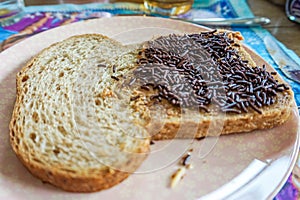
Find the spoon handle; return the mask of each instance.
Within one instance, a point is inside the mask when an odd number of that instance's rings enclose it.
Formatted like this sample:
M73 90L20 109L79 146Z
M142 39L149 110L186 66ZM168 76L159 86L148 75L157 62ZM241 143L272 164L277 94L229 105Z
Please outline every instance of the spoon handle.
M172 19L180 20L184 21L198 24L203 25L225 26L254 26L265 25L270 23L270 19L269 19L265 17L261 17L243 18L232 18L228 19L220 18L197 18L187 19L176 17L172 17Z

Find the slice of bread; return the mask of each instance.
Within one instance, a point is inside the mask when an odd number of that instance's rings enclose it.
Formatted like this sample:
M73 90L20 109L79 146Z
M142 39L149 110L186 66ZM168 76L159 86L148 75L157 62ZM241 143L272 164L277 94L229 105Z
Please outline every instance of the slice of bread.
M257 129L271 128L286 122L294 107L293 93L272 67L257 66L249 52L243 46L241 42L243 38L240 33L223 30L209 32L186 35L174 35L159 37L145 44L143 50L139 53L138 66L132 74L133 79L136 83L133 87L135 91L132 97L139 105L143 105L148 108L147 117L151 119L147 127L152 139L157 140L177 138L202 138L206 136L216 136L233 133L248 132ZM206 83L213 82L223 85L217 89L211 87L203 86L203 88L218 93L226 102L223 108L213 101L214 93L208 105L195 103L189 106L178 106L171 101L175 99L179 102L184 103L183 92L187 93L188 98L202 98L192 93L201 89L194 90L191 82L200 80ZM193 77L207 73L203 68L212 65L213 69L209 71L210 75L206 78L211 80L189 78L187 73L192 71ZM245 91L241 93L228 85L247 84L251 81L251 86L245 86ZM184 61L193 69L198 66L199 70L189 70L184 71L179 64ZM165 88L171 95L162 94L165 90L158 87ZM220 75L219 68L228 69ZM177 54L177 58L167 58L173 56ZM241 75L241 69L246 73ZM254 70L257 75L251 75ZM180 79L177 82L171 79ZM157 71L153 75L151 71ZM231 56L226 55L229 51ZM185 87L176 87L181 85ZM269 99L268 101L262 99Z
M136 47L125 47L113 40L101 35L88 34L81 36L75 36L51 46L40 53L25 66L17 76L17 97L10 127L11 144L15 152L22 162L29 170L33 174L42 180L68 191L81 192L90 192L108 188L122 181L139 166L146 157L149 147L149 138L145 130L134 117L131 110L115 92L116 79L134 64ZM112 76L113 72L117 70L116 77Z
M238 33L223 31L216 32L185 35L172 35L160 37L139 45L125 46L102 35L92 34L76 36L55 44L44 50L29 62L17 76L17 98L10 126L11 145L19 158L32 174L45 181L69 191L82 192L90 192L108 188L120 182L137 169L145 158L149 149L149 138L157 140L179 138L197 138L249 131L274 127L286 121L292 111L293 103L293 93L275 73L273 69L257 68L249 53L243 47L240 41L242 37ZM258 75L249 74L262 82L260 75L267 79L263 83L267 87L255 97L252 86L246 87L245 92L239 93L248 96L252 100L240 98L243 102L252 101L242 104L230 100L233 89L228 89L230 84L240 82L228 81L230 76L245 84L255 80L233 72L236 58L240 58L241 66ZM193 80L198 75L203 78L195 81L203 82L205 95L197 98L205 100L206 104L189 103L189 99L194 98ZM206 96L213 83L222 86L221 97L225 100L221 106ZM204 67L208 65L216 80L206 79L193 68L198 65ZM227 66L229 73L217 74L223 58L231 61L233 66ZM154 54L157 50L179 59L170 64L165 63L165 56ZM226 46L214 46L215 51L209 49L213 43L220 43L226 41ZM268 101L264 103L264 92L273 93ZM188 71L179 69L182 65L189 66ZM226 54L227 48L231 50L232 56ZM186 79L187 72L194 74ZM224 51L223 57L217 53ZM149 79L159 76L155 81ZM174 85L178 78L180 84ZM144 71L148 67L151 73ZM165 91L158 87L166 87ZM164 71L168 66L171 70ZM212 96L218 97L212 92ZM188 93L183 95L182 91Z

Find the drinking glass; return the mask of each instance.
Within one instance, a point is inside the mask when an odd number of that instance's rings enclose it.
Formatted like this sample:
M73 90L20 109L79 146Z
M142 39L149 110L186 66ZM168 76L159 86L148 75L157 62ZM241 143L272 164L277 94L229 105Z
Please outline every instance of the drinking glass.
M24 1L22 0L0 0L0 21L10 19L22 13L23 11L24 5Z
M144 0L144 5L147 10L153 13L157 13L158 14L171 16L176 15L182 14L186 12L191 9L194 0Z

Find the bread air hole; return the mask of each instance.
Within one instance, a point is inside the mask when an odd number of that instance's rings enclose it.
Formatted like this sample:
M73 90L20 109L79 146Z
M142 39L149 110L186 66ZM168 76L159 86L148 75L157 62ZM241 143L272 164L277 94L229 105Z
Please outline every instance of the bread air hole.
M29 105L29 108L32 109L34 105L33 101L31 101Z
M34 133L30 133L29 137L30 137L31 140L35 143L36 143L36 134Z
M33 112L32 117L33 120L36 124L39 120L39 117L37 112Z
M59 126L57 127L58 129L62 134L62 135L66 136L67 134L67 132L63 126Z
M13 129L11 132L11 136L14 137L15 135L15 133ZM16 124L16 120L14 120L13 124L15 125ZM12 137L12 139L13 139L13 138Z
M53 151L53 153L57 156L60 152L60 150L56 147Z
M16 145L19 145L20 141L21 140L17 137L14 138L16 138L15 142L16 140Z
M24 150L27 152L29 150L26 144L22 143L24 145L22 145ZM18 147L17 144L16 147Z
M26 82L29 78L29 77L30 76L26 75L22 78L22 82Z
M43 163L40 159L36 158L32 158L32 160L38 163Z
M45 115L41 113L41 118L44 124L46 124L46 116Z
M97 106L101 105L101 101L98 99L96 99L95 102L96 106Z

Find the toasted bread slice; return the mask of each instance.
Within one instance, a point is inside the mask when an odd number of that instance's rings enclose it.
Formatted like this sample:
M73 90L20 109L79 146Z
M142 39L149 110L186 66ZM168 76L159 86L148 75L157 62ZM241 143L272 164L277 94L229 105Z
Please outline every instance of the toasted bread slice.
M117 77L113 77L113 71L119 70L114 76L119 76L134 63L136 47L125 47L113 40L101 35L93 34L75 36L55 44L44 50L31 60L21 71L17 76L17 98L10 126L11 145L19 158L32 174L43 180L68 191L79 192L90 192L109 188L123 180L138 167L145 158L149 149L149 138L145 130L134 117L128 117L132 112L114 92L114 87Z
M132 96L136 104L149 108L145 114L150 119L147 129L153 139L157 140L177 138L202 138L206 136L216 136L234 133L247 132L257 129L271 128L285 122L290 115L294 106L293 93L280 76L271 67L257 66L252 57L242 44L243 37L237 32L221 30L209 32L184 35L172 35L159 37L145 44L143 50L139 52L138 66L132 74L131 80L135 80L136 85L132 84L135 91ZM211 93L211 97L205 100L210 103L194 103L187 105L191 98L203 100L207 93ZM205 95L195 95L196 91L200 93L202 89L207 91ZM214 98L223 100L222 107ZM207 86L212 83L222 85L215 89L215 85ZM138 106L137 110L144 110ZM193 82L200 83L194 85Z

